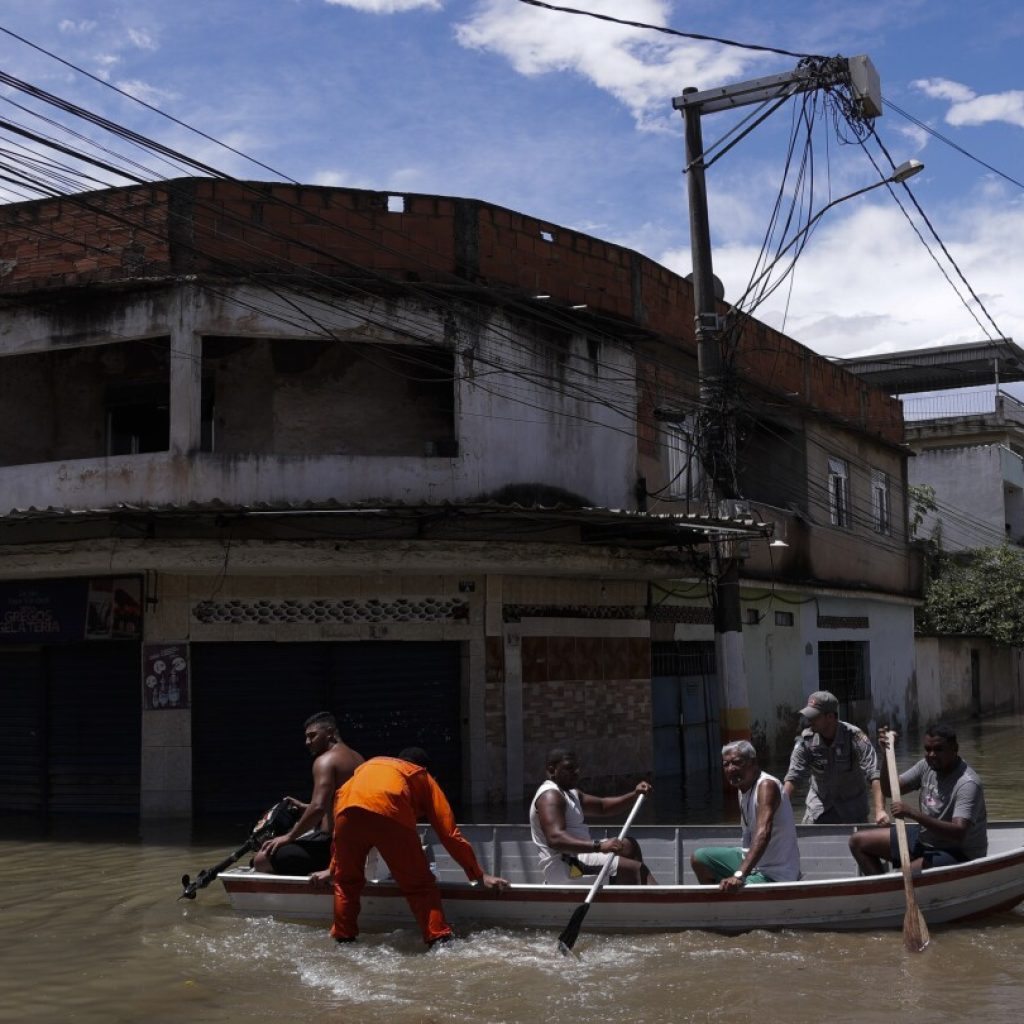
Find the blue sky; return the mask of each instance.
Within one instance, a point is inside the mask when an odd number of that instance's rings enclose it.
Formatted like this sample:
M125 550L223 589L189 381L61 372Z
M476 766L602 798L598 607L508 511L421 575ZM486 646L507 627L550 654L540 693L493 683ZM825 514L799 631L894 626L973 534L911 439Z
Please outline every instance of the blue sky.
M794 68L796 58L694 41L541 9L513 0L130 0L9 0L0 11L0 25L295 179L312 183L469 196L501 204L635 248L684 274L690 270L681 119L670 103L686 86L713 87ZM712 0L567 0L567 5L659 25L805 53L871 56L887 99L993 168L1024 181L1024 75L1019 55L1024 36L1024 6L1012 0L899 0L855 7L816 0L720 3ZM823 354L841 356L979 339L985 336L883 188L833 208L823 216L788 283L759 308L758 316ZM1024 198L1020 187L974 162L889 109L876 128L896 162L913 157L927 165L910 187L1000 332L1024 341L1020 284L1024 267ZM790 103L723 157L708 173L715 267L730 299L744 291L779 184L795 104ZM7 35L0 35L3 70L241 177L266 180L272 174L140 107ZM816 143L815 206L879 180L858 146L843 144L821 123ZM707 144L726 131L731 115L708 115L703 126ZM24 117L4 103L0 117ZM6 189L6 201L25 197Z

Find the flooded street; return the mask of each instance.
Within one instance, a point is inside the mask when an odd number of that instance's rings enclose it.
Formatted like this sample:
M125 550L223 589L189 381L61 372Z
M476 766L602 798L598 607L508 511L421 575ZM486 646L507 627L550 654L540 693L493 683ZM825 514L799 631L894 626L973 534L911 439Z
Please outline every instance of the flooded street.
M193 839L183 832L148 830L140 841L135 823L90 828L68 821L50 822L51 835L41 839L37 825L0 820L5 835L0 844L0 1021L179 1024L203 1022L333 1020L430 1024L453 1021L524 1022L607 1019L653 1022L856 1020L868 1024L939 1012L947 1021L1017 1022L1024 997L1024 911L1018 909L976 924L933 928L931 948L919 957L905 954L898 931L853 934L753 933L731 938L700 932L627 937L583 934L577 946L581 959L564 960L550 930L477 930L451 946L426 953L413 929L365 936L354 946L337 947L320 927L236 917L217 882L191 902L177 901L180 874L212 865L245 837L236 831ZM961 752L986 781L990 818L1024 818L1024 721L1014 718L960 726ZM901 767L917 758L901 750Z

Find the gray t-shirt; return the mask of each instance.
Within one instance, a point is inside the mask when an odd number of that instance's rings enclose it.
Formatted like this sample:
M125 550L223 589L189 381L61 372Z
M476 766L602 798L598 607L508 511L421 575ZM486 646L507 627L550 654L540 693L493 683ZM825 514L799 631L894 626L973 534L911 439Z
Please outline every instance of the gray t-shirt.
M922 827L919 838L922 843L941 849L960 847L969 860L981 857L987 854L987 813L982 783L977 774L959 757L953 769L947 775L939 775L922 759L900 776L901 793L920 789L920 809L923 814L944 821L960 818L971 822L961 843L953 842Z
M869 788L872 781L879 778L879 768L875 750L865 733L854 725L840 721L831 745L808 728L797 737L784 781L795 784L809 778L810 782L805 804L804 824L822 820L831 823L861 823L869 820Z

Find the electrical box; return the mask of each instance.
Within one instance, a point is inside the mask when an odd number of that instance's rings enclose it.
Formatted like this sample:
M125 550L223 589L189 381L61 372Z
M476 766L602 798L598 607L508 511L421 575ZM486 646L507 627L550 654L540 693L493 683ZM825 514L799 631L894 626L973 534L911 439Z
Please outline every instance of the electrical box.
M848 58L848 66L851 90L858 103L861 116L869 119L883 115L883 107L879 76L870 58L866 54Z

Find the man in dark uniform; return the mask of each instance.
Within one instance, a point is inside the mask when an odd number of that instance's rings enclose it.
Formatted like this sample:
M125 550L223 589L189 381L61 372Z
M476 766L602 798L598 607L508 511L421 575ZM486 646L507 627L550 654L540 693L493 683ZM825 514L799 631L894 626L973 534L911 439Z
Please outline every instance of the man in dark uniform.
M784 781L784 791L792 799L797 783L810 779L805 805L804 823L860 823L870 821L878 825L889 824L884 805L877 755L867 735L860 729L838 718L838 699L829 691L818 691L811 694L801 713L808 725L797 738Z

